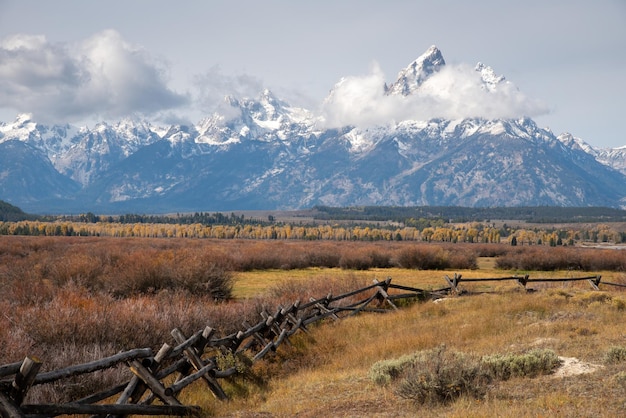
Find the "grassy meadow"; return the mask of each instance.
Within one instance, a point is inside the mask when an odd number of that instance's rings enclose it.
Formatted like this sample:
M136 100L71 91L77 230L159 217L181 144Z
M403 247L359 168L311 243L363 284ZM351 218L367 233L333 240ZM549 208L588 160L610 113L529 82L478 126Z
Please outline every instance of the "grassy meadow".
M183 403L201 405L207 416L260 417L375 416L479 416L617 416L626 414L626 336L624 324L626 293L618 287L601 286L601 291L593 291L587 282L548 284L531 283L536 292L527 292L511 282L492 282L488 284L460 283L469 294L402 306L401 311L384 314L362 314L339 321L327 320L310 328L310 333L297 332L286 344L239 376L223 383L232 400L219 403L199 381L180 395ZM345 242L69 237L2 237L0 246L0 365L22 360L27 354L37 356L44 362L43 371L97 359L127 349L142 347L158 348L163 342L171 342L170 330L178 326L188 335L209 325L224 335L239 329L244 320L255 323L263 309L274 310L277 305L352 290L391 277L394 283L428 289L446 286L443 275L461 274L465 277L496 277L527 273L533 278L576 277L601 273L604 282L626 283L626 250L560 248L495 244L436 244L397 242ZM564 367L535 374L525 373L505 379L489 379L479 396L466 394L439 402L422 402L406 397L400 387L417 372L409 369L398 372L397 379L380 385L371 378L372 367L379 362L444 348L449 352L478 358L497 355L522 355L536 349L551 350L563 359ZM100 374L95 382L76 378L61 386L45 385L32 388L29 401L58 402L79 398L94 387L112 386L124 378L123 370L113 369ZM445 358L441 370L450 364Z

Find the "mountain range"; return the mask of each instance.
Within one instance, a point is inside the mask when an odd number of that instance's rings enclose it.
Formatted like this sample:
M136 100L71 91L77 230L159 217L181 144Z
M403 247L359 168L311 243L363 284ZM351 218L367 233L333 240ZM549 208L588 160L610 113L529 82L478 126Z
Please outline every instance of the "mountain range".
M266 209L297 209L316 205L337 206L381 205L409 206L419 205L487 207L500 206L626 206L626 147L600 150L569 134L556 135L526 117L502 119L471 118L392 121L368 127L349 126L327 127L314 112L291 106L265 89L255 99L227 97L221 110L193 125L156 126L146 121L128 119L113 123L99 123L91 129L68 125L41 125L23 113L12 122L0 123L0 199L34 213L158 213ZM439 49L433 46L399 73L395 82L379 86L384 95L401 98L421 93L425 82L447 65ZM506 79L480 63L475 67L485 92L496 91Z

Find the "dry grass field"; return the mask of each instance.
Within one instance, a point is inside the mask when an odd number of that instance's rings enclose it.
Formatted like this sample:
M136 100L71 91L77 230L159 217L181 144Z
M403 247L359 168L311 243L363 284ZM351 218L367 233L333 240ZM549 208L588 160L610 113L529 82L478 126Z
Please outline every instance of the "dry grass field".
M215 400L199 382L181 395L183 402L202 406L207 416L255 417L381 416L520 417L622 416L626 414L626 293L615 287L593 291L587 282L548 284L531 283L536 292L527 292L509 281L486 284L461 283L468 294L403 306L399 311L382 314L367 313L337 321L329 319L291 337L290 343L224 385L231 399L225 403ZM243 320L257 318L261 309L331 292L336 294L391 277L394 283L428 289L444 287L443 276L459 273L466 277L498 277L520 274L549 278L602 274L603 280L626 284L626 251L572 248L518 247L490 244L343 243L154 239L0 237L0 365L20 360L27 354L42 358L46 370L106 356L124 349L159 346L170 339L169 331L176 326L188 334L209 324L224 334L238 328ZM402 396L398 380L380 385L371 379L372 367L382 360L390 360L443 347L449 351L479 358L492 355L521 355L535 349L551 350L563 359L561 367L548 373L491 380L479 396L464 395L444 402L420 403ZM75 381L61 387L39 387L28 396L49 402L75 398L90 385L107 385L119 378L113 370L98 377L98 382ZM546 260L576 261L577 269L533 270L529 258L539 265L563 265ZM417 268L426 259L438 269ZM503 260L513 267L501 269ZM591 265L599 269L580 268Z
M623 416L626 412L626 359L618 355L626 346L624 319L626 312L626 293L618 291L592 291L585 285L534 286L540 290L529 294L510 287L490 289L497 292L449 298L435 302L420 303L390 314L365 314L338 322L330 321L316 327L310 335L300 334L291 347L279 351L276 357L258 365L258 373L268 373L263 385L248 384L244 396L236 396L229 403L220 403L206 397L202 390L190 393L189 402L201 404L211 415L241 417L306 417L329 416L357 417L364 416L395 417L402 416L497 417L574 417ZM564 362L554 373L532 377L518 377L505 381L492 382L481 398L462 397L454 402L424 405L402 398L393 384L379 386L369 378L370 370L376 362L442 346L471 355L517 354L540 348L553 350ZM444 272L421 272L393 271L414 285L428 285ZM480 275L502 273L488 270L465 272ZM569 272L550 272L549 276L560 277ZM380 272L373 271L362 276L376 277Z

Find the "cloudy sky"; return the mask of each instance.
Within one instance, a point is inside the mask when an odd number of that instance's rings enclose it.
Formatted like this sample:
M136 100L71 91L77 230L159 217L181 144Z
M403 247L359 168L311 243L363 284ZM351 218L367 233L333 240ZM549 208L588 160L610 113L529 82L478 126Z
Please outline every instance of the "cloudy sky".
M354 121L354 112L375 122L379 119L480 116L491 117L531 116L541 127L549 127L557 134L567 131L600 148L626 145L624 118L626 111L626 0L489 0L470 2L463 0L320 0L314 1L188 0L179 2L156 0L109 0L105 2L78 0L0 0L0 121L12 121L19 112L33 113L37 121L84 123L142 115L159 122L196 122L217 108L225 94L254 97L265 87L294 105L303 106L326 114L330 124ZM429 85L430 93L407 107L381 99L379 83L394 81L399 71L434 44L441 50L449 68ZM472 69L480 61L511 82L489 102L475 87ZM333 102L324 101L329 91L343 78Z

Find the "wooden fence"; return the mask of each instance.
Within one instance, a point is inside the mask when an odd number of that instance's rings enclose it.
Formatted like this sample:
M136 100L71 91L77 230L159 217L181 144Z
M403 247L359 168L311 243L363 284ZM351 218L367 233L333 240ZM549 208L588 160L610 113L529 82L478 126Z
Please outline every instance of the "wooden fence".
M151 348L134 349L92 362L41 373L42 361L34 357L26 357L23 361L0 366L0 416L9 418L72 415L82 415L120 417L130 415L195 415L200 413L200 407L182 405L177 396L194 381L202 380L208 391L219 400L226 400L227 396L220 383L220 379L227 379L240 373L235 362L227 367L218 364L221 357L235 359L244 356L253 363L274 351L298 331L308 332L307 326L327 318L335 320L362 312L386 312L399 309L394 301L401 299L425 300L441 298L451 294L463 294L460 284L467 282L514 281L526 290L527 283L588 281L596 291L601 283L601 276L555 279L531 279L528 275L494 278L464 278L456 273L452 278L445 276L447 287L428 290L393 284L390 278L382 282L375 280L372 285L336 296L330 294L319 299L311 298L306 304L299 301L285 307L279 306L274 313L264 311L256 324L243 323L240 331L220 338L214 329L207 327L190 336L184 336L180 329L174 329L171 333L175 346L165 343L155 354ZM71 377L95 372L120 365L127 367L130 372L126 381L95 394L63 404L29 404L23 402L32 386L58 382ZM626 287L624 284L602 282L603 285Z

